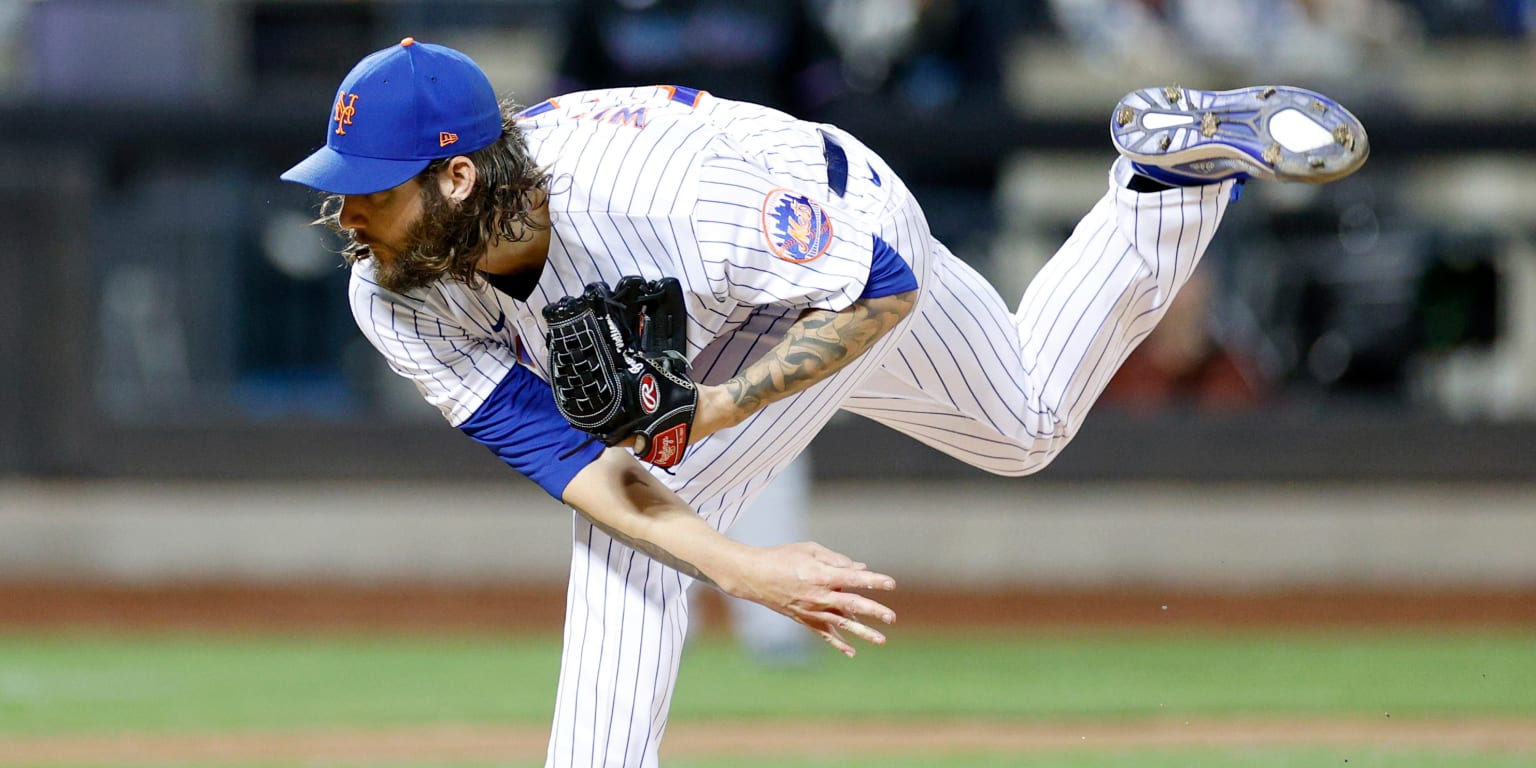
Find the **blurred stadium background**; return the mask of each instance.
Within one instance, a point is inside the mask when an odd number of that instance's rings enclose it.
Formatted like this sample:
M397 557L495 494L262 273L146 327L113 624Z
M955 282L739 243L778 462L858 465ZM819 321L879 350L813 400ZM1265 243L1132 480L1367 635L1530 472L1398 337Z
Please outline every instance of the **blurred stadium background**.
M1528 0L826 0L760 2L543 0L0 0L0 579L0 764L6 740L36 733L229 725L190 717L146 724L114 708L89 718L68 674L126 628L266 633L523 633L542 638L527 710L475 709L464 721L541 720L552 693L570 522L567 512L449 427L369 349L349 318L334 242L308 224L317 200L276 175L317 146L336 83L359 57L408 35L461 48L482 63L499 89L528 104L585 84L680 82L843 125L878 149L918 190L940 235L1013 298L1104 187L1106 108L1129 88L1172 82L1209 89L1275 80L1323 90L1349 105L1371 130L1373 159L1346 182L1315 189L1251 184L1213 244L1201 281L1116 380L1077 441L1041 476L995 480L856 418L837 419L813 446L811 536L899 576L902 634L1005 625L1025 636L1059 624L1094 637L1126 627L1207 633L1237 626L1379 627L1488 632L1529 655L1536 612L1536 6ZM1536 717L1536 671L1514 650L1495 697L1423 704L1421 711ZM1142 712L1109 687L1099 700L1047 716ZM678 697L686 717L707 717L710 684L704 675ZM1489 650L1473 642L1446 656L1390 657L1445 669ZM240 726L371 722L319 711L311 720L233 719ZM1531 765L1529 745L1480 757L1477 765ZM1196 713L1265 710L1240 700L1189 705ZM1023 727L1038 711L1007 707L990 714ZM1269 765L1208 756L1166 764ZM123 669L172 670L123 652ZM1457 690L1457 677L1425 687Z

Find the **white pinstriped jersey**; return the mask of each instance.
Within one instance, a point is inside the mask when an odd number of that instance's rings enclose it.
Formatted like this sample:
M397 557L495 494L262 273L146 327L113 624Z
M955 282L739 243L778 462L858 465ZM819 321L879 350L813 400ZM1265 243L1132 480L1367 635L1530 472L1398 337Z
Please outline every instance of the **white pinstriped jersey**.
M368 262L353 267L353 312L366 335L456 426L471 418L525 351L524 362L547 379L539 309L597 279L613 282L625 274L678 277L685 286L692 374L708 384L722 381L767 350L806 307L842 309L859 296L869 278L872 236L890 245L922 288L914 311L862 355L815 387L763 407L741 424L693 444L674 475L658 475L709 523L724 531L759 490L802 449L839 409L866 416L976 467L1004 476L1040 470L1070 441L1115 369L1157 322L1204 252L1225 209L1234 182L1145 194L1128 190L1129 163L1117 160L1106 193L1031 283L1015 311L985 279L932 238L922 209L891 170L856 139L828 126L800 123L772 110L661 87L577 93L531 108L522 123L534 155L552 171L553 243L544 272L527 303L493 290L443 282L402 297L372 286ZM548 766L618 766L655 768L687 626L686 577L625 546L578 515L574 519L567 623ZM846 149L847 188L841 196L829 188L823 129Z
M397 372L409 378L454 426L468 420L518 358L519 341L525 362L548 379L540 309L598 279L613 284L622 276L677 277L684 285L688 316L688 344L696 378L707 383L727 378L766 347L763 333L731 334L751 322L761 327L761 316L793 317L806 308L843 309L860 296L870 272L872 234L860 221L880 214L890 197L887 187L862 184L830 205L823 137L817 127L764 107L663 86L581 92L553 99L526 110L519 124L538 163L552 175L552 242L547 265L527 302L517 302L486 284L476 289L448 280L403 296L384 291L372 282L370 261L356 264L351 285L352 310L361 328ZM723 337L735 338L735 344L712 344ZM811 231L782 232L795 225Z

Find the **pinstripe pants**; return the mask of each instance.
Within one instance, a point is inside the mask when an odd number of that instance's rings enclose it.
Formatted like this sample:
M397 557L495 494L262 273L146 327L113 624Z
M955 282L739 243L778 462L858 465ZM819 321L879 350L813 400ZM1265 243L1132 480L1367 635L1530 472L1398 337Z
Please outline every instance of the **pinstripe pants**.
M742 424L692 445L676 476L658 475L722 532L839 408L868 417L979 468L1000 475L1019 476L1043 469L1074 436L1116 369L1158 321L1203 254L1229 202L1232 182L1147 194L1125 190L1130 171L1122 159L1110 171L1110 188L1028 287L1017 309L1012 311L989 283L932 237L921 209L903 188L873 228L909 262L922 290L916 310L864 355L817 387L766 407ZM576 514L561 675L547 766L656 766L687 627L686 577L614 541ZM795 320L786 315L736 330L772 338ZM894 173L858 142L849 141L850 154L866 155L889 183L900 184Z

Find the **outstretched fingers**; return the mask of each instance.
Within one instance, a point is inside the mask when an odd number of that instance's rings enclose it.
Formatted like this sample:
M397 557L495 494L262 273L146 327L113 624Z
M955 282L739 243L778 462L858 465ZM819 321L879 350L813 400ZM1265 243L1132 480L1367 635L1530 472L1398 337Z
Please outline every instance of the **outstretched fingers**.
M806 626L844 655L855 656L855 650L849 640L860 640L877 645L884 645L887 637L874 626L893 623L897 617L892 609L869 595L870 591L890 591L896 587L892 576L870 570L867 565L816 543L802 542L761 550L765 562L775 565L765 572L776 573L779 580L759 583L733 593L747 596L793 618Z
M881 574L853 573L845 570L838 572L828 580L828 585L804 611L799 619L838 650L848 657L855 656L855 648L845 639L844 634L875 645L885 645L887 637L869 624L878 621L889 625L895 621L895 612L884 604L867 596L843 590L857 588L889 589L894 587L894 580Z
M885 645L886 639L883 634L854 619L827 612L822 612L799 617L801 622L845 656L852 658L856 655L856 648L842 635L845 631L857 638L876 645Z
M837 616L835 627L839 632L846 632L866 642L877 645L884 645L887 637L881 632L852 617Z
M821 578L829 588L836 589L848 589L895 590L895 579L888 575L871 571L865 563L856 561L845 555L815 543L809 543L812 558L832 569Z

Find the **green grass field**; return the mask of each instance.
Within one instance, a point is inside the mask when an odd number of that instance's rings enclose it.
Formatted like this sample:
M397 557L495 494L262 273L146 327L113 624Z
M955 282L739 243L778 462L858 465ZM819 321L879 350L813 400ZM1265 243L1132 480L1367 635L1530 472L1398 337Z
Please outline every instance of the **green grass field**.
M1007 634L896 633L889 647L865 649L852 661L827 651L816 665L792 670L758 668L723 641L701 642L687 654L671 719L676 726L712 720L779 722L826 720L1019 723L1244 718L1357 719L1536 718L1536 631L1359 631L1174 633L1023 630ZM101 738L103 734L201 734L407 728L435 725L547 726L556 677L558 640L548 636L243 636L15 634L0 636L0 742ZM1406 748L1296 743L1279 747L1167 747L1053 750L1010 754L958 748L954 753L868 758L845 754L799 758L677 759L676 768L1039 766L1237 766L1243 768L1328 765L1371 766L1534 766L1536 752L1477 748ZM307 761L289 763L231 762L242 766L361 765ZM482 763L429 763L438 768L472 768Z

